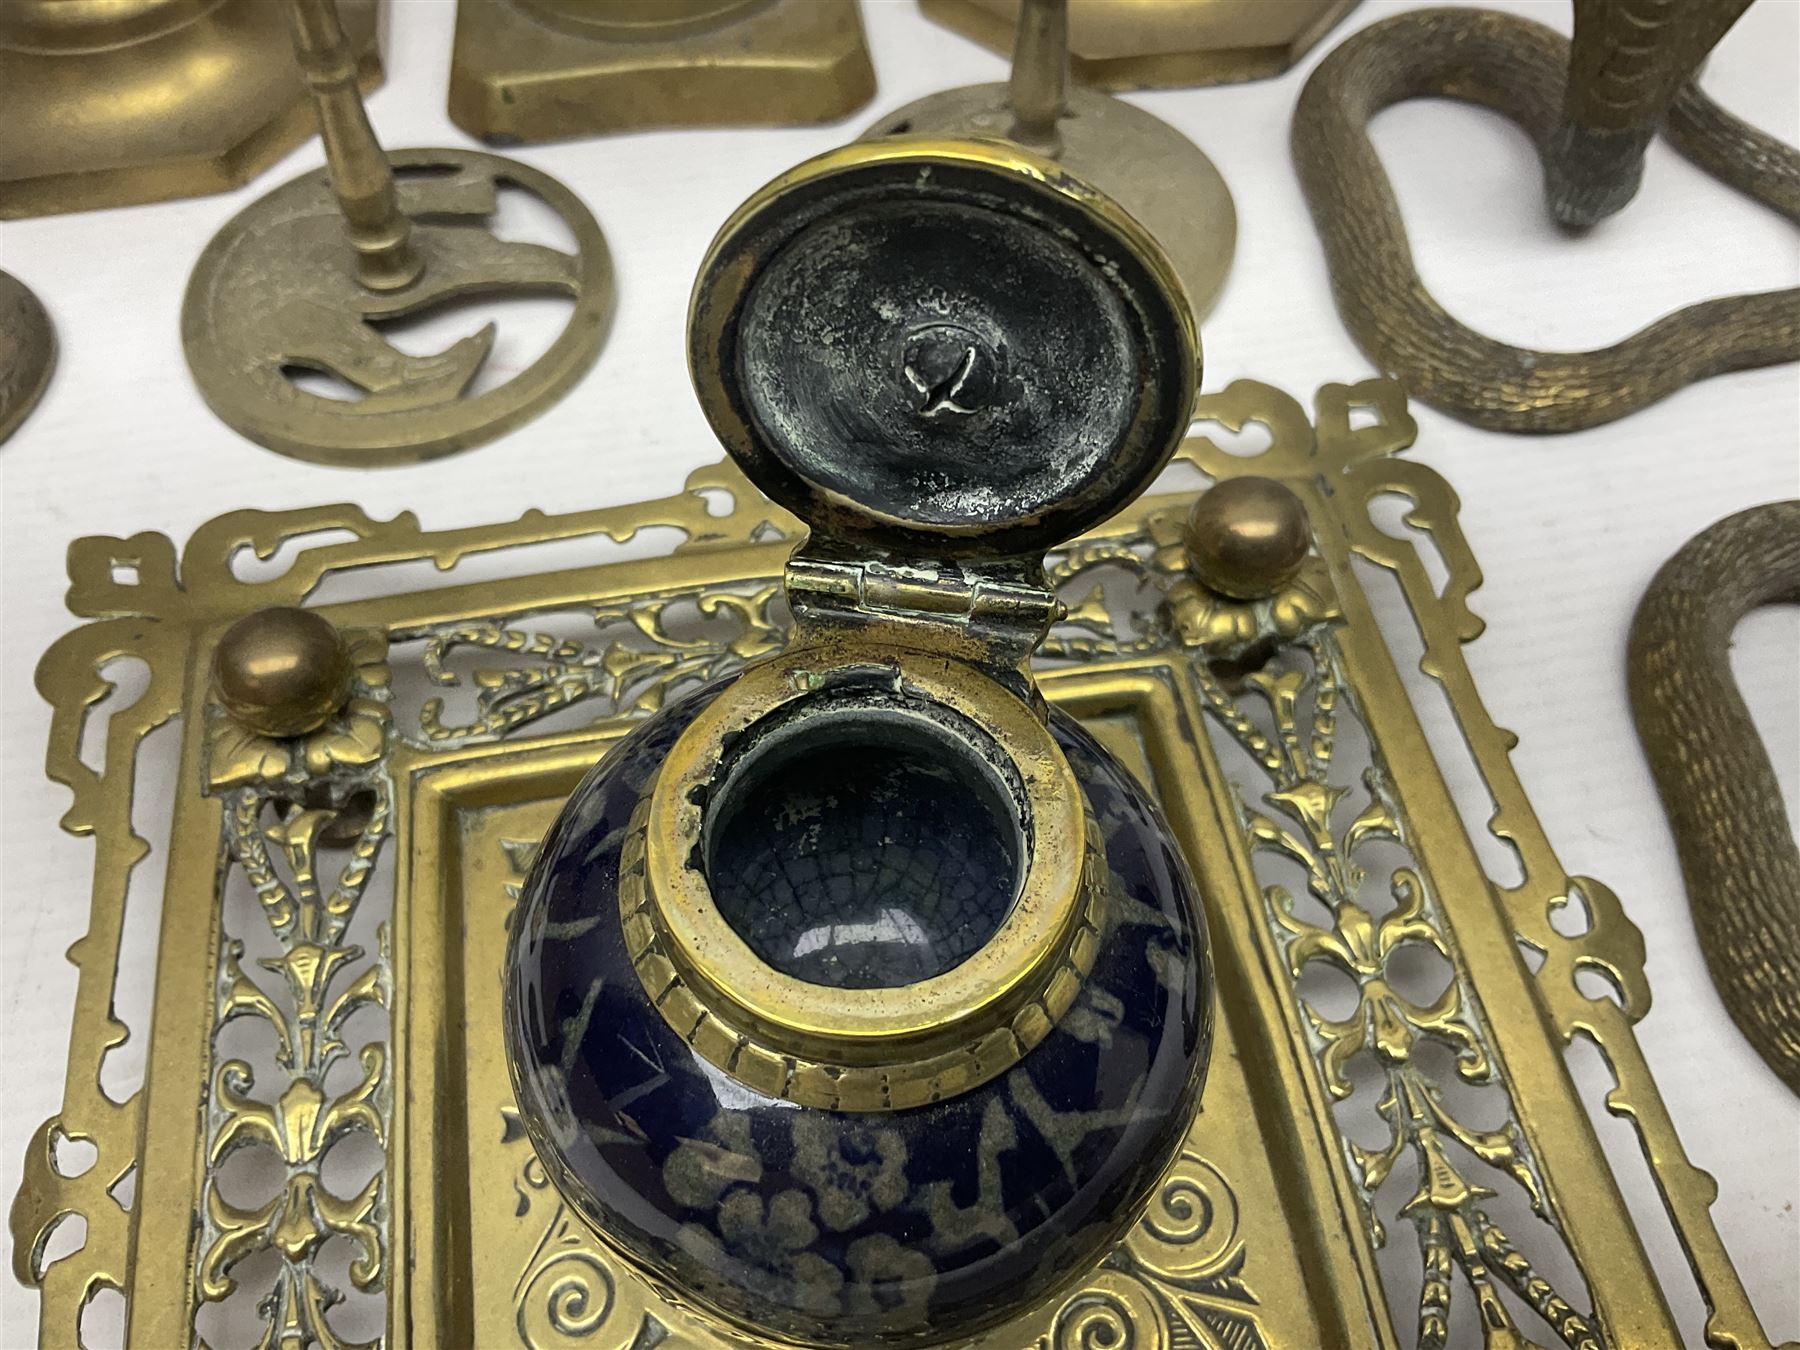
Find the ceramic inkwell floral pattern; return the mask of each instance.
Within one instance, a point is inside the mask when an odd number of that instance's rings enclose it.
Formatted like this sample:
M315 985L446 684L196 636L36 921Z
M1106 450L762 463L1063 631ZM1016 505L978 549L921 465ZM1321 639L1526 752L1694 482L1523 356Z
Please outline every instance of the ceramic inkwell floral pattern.
M1195 888L1155 808L1089 735L1039 697L1027 662L1059 611L1043 572L1044 551L1116 512L1155 477L1185 430L1198 361L1190 311L1158 247L1116 206L1056 167L1008 144L895 141L851 146L803 165L757 194L719 233L697 283L689 335L695 384L712 425L757 486L812 526L785 570L796 633L788 649L668 707L613 749L573 795L537 855L513 929L505 1012L511 1067L524 1120L549 1176L606 1241L685 1298L766 1334L828 1346L929 1345L979 1332L1082 1268L1133 1219L1177 1147L1205 1075L1213 989Z

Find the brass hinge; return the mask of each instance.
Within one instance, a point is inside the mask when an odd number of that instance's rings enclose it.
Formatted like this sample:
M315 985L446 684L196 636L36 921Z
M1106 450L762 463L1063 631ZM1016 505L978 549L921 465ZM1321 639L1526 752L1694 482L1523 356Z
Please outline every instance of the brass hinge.
M878 562L795 557L787 566L787 590L798 614L815 613L841 622L882 621L959 630L975 641L1012 647L1022 640L1032 646L1061 612L1060 604L1048 588L1006 578L936 569L926 564L899 566Z

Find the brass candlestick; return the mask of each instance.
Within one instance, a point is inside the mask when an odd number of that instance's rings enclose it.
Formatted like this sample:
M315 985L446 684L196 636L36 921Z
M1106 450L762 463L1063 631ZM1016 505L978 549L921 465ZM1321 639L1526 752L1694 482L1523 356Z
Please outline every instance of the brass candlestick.
M662 127L803 124L834 121L862 107L874 93L875 81L856 0L467 0L459 5L449 96L450 118L468 133L499 145Z
M604 336L612 304L611 258L593 216L562 184L525 164L455 148L382 152L363 107L349 50L331 0L285 0L296 52L316 109L328 165L287 184L243 210L216 235L197 263L184 303L181 329L191 370L208 404L228 423L269 449L313 462L362 467L417 462L482 443L535 415L569 388L591 364ZM574 309L562 333L536 361L504 385L471 396L467 391L495 342L492 323L434 356L411 356L391 344L374 326L465 296L535 294L568 296ZM574 254L496 237L488 227L502 181L537 196L568 224L578 246ZM346 382L353 397L336 399L301 388L295 374L317 372Z
M1008 82L964 87L935 93L888 114L865 132L865 139L907 135L940 138L1004 139L1051 157L1119 203L1150 231L1174 264L1196 317L1206 314L1222 289L1235 248L1236 216L1229 190L1213 162L1180 131L1139 108L1069 83L1068 0L1024 0L1015 29L1012 72Z
M111 3L71 3L67 0L5 0L0 5L0 121L31 133L0 135L0 220L151 202L226 191L249 181L312 134L315 125L304 90L291 76L291 44L280 6L264 0L122 0ZM380 0L342 0L341 11L355 77L366 92L381 83Z
M1072 74L1086 87L1115 91L1235 83L1275 76L1290 68L1354 7L1359 0L1071 0L1069 20ZM1008 52L1023 0L918 0L926 16L998 52Z

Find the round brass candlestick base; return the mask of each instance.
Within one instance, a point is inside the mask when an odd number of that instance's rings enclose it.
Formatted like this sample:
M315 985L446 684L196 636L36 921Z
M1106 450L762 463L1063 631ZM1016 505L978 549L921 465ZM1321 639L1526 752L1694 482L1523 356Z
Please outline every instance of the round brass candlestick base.
M484 442L535 416L576 381L596 358L610 318L613 290L610 254L593 216L565 186L524 164L475 151L411 148L390 153L401 212L411 220L410 240L423 266L411 283L379 291L364 286L325 169L306 174L252 204L227 224L200 255L183 304L182 336L191 370L206 401L224 421L270 450L313 462L354 467L398 465L431 459ZM567 296L574 306L564 330L539 358L504 385L472 396L466 393L495 342L492 323L434 356L413 356L392 345L373 324L417 314L462 296L523 294ZM522 188L546 202L569 226L578 245L575 254L496 237L488 228L502 182ZM338 400L303 389L292 376L309 370L350 384L359 397Z
M1197 320L1211 308L1224 284L1235 251L1236 215L1230 192L1216 166L1190 139L1161 119L1117 99L1078 88L1068 88L1056 126L1058 145L1052 157L1113 199L1149 231L1174 264ZM941 138L1012 139L1017 117L1007 83L944 90L899 108L870 127L863 139L918 135Z
M56 333L46 310L33 292L11 275L0 271L0 445L6 441L38 402L53 372L57 353Z
M1360 1L1354 0L1140 0L1069 0L1069 43L1072 75L1086 88L1121 91L1230 84L1273 77L1291 68ZM918 0L925 16L1001 54L1009 53L1021 0Z

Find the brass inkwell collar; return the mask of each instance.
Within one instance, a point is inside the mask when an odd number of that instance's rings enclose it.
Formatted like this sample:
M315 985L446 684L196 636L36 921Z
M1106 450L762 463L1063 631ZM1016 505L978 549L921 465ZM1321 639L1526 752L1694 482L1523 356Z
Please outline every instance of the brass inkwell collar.
M1043 551L1117 511L1166 464L1187 423L1197 365L1192 317L1173 270L1150 236L1116 205L1053 163L1011 144L936 140L851 145L802 165L759 192L723 227L701 270L690 313L690 359L696 388L713 427L756 486L811 525L785 574L797 629L790 649L727 685L678 737L634 817L621 868L620 913L632 964L661 1015L712 1065L769 1095L833 1110L886 1111L916 1106L980 1086L1028 1054L1073 1003L1099 946L1107 877L1104 845L1029 677L1029 654L1060 610L1042 571ZM739 897L737 879L777 845L740 827L783 782L826 783L839 756L890 755L914 766L911 791L943 792L992 844L993 880L979 943L941 968L817 984L751 937L759 899Z

